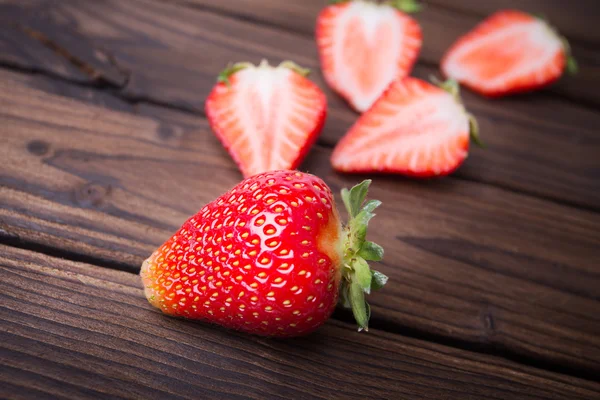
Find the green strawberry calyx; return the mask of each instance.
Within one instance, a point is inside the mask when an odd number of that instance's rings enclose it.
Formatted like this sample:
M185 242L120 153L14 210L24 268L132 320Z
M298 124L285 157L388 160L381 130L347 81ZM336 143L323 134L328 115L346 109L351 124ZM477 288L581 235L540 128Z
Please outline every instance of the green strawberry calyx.
M229 87L231 86L230 77L236 73L247 68L251 68L255 67L260 68L266 68L270 66L267 60L264 58L258 66L258 67L253 64L249 62L245 62L231 63L218 75L217 82L222 83ZM308 76L310 73L310 69L304 68L295 63L291 61L284 61L279 64L277 68L286 68L291 70L294 72L299 74L304 77Z
M421 11L423 7L417 0L384 0L386 1L378 0L367 0L366 1L379 4L386 5L397 9L400 11L407 13L415 13ZM329 0L329 4L340 4L350 2L356 0ZM360 0L361 1L365 1L365 0Z
M253 67L254 65L248 62L240 62L238 63L230 64L218 75L217 82L219 83L223 83L229 87L230 87L230 83L229 78L234 74L240 71L249 67Z
M366 240L367 227L370 220L376 215L372 212L382 203L377 200L365 200L371 180L366 180L350 189L342 189L341 194L342 199L349 216L349 223L344 227L343 236L344 244L343 248L342 281L340 287L340 302L343 307L351 309L358 325L358 331L368 331L368 324L370 316L370 307L365 298L371 291L380 289L386 284L388 277L381 273L370 268L368 261L380 261L383 257L384 250L381 246Z
M408 13L416 13L422 10L423 6L419 2L415 0L391 0L383 3L393 7L403 12Z
M560 38L562 43L566 58L566 70L568 74L573 75L577 74L579 70L578 64L575 58L573 57L570 44L566 38L560 35Z

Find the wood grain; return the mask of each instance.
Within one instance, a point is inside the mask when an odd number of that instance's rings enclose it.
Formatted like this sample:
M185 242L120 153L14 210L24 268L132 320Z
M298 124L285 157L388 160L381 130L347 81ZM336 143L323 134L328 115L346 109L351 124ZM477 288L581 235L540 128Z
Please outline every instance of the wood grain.
M136 106L115 95L116 91L109 89L104 90L99 88L80 85L67 82L40 74L13 71L6 69L0 69L0 81L12 82L21 86L36 89L42 92L75 99L85 103L93 104L104 108L131 113L136 113Z
M55 19L55 30L63 29L60 21L70 21L66 28L110 51L121 69L129 71L129 80L121 94L131 99L149 99L202 113L204 98L214 84L215 77L227 62L247 59L257 63L263 56L274 62L292 59L315 70L319 68L313 39L201 11L155 2L87 2L51 3L40 0L27 3L49 10L41 25L47 27ZM472 149L469 160L457 174L461 177L596 210L600 210L600 162L597 156L600 150L597 128L600 124L600 114L550 96L539 95L521 96L506 100L488 101L465 91L464 99L468 108L478 117L488 150ZM321 144L332 146L356 120L356 116L341 99L327 89L319 73L313 73L312 78L328 93L329 117L321 138ZM415 75L425 79L436 72L434 68L421 65L415 69ZM432 27L453 25L454 18L436 20ZM312 2L290 6L294 10L310 10ZM29 8L21 11L30 23L36 26ZM432 38L449 37L442 32L432 32ZM268 7L279 2L269 2L262 9L268 16Z
M65 59L36 40L31 37L17 26L6 23L4 23L0 32L0 63L6 66L17 67L32 71L41 70L47 73L66 78L75 81L86 81L87 77L80 70L75 67Z
M27 8L31 3L5 1L0 3L0 21L5 28L0 35L0 47L3 51L0 57L0 61L10 65L35 71L47 71L71 81L90 83L107 83L113 86L122 87L128 79L127 71L118 68L111 55L87 38L72 31L70 27L73 23L63 16L52 15L52 7L45 8L43 3L38 5L42 8ZM61 29L56 29L57 16L60 21ZM28 9L28 13L23 13L23 7Z
M565 36L592 45L600 45L600 34L596 28L596 21L600 14L600 8L596 0L579 0L571 1L567 4L561 0L512 0L509 4L501 0L429 0L421 2L425 7L422 11L425 15L422 23L427 24L429 12L445 12L457 10L463 15L459 18L464 20L470 16L484 17L498 10L512 8L535 14L542 14L549 21ZM217 0L170 0L170 1L190 4L203 9L225 12L252 20L258 23L269 23L283 29L293 30L305 34L313 34L316 12L328 2L321 0L307 0L301 3L289 2L278 0L260 0L256 1L240 0L221 1Z
M392 279L388 289L371 297L374 318L379 324L474 343L581 371L600 371L600 276L597 265L600 258L600 215L501 190L492 186L452 179L424 182L378 177L370 195L385 202L370 230L372 239L386 247L386 258L379 268ZM0 234L11 242L19 240L65 250L135 271L149 253L169 237L187 217L240 180L240 174L202 118L150 106L136 106L137 117L30 89L22 81L5 79L0 82L0 135L6 139L0 148L3 163L0 172ZM317 146L301 168L322 176L335 191L355 183L362 177L344 176L333 173L327 161L331 150Z
M547 90L570 98L576 101L581 100L600 107L600 95L596 88L600 87L600 53L599 49L600 41L596 22L600 14L600 7L595 0L579 0L566 3L560 0L519 0L508 4L501 0L484 1L474 0L462 0L454 1L439 0L431 2L422 2L426 5L423 10L414 16L422 26L424 41L419 60L433 66L437 66L443 55L456 39L470 30L488 14L498 9L510 7L545 15L556 28L571 41L571 46L581 68L577 77L567 77ZM177 4L183 4L227 14L259 24L268 24L278 29L295 32L309 37L313 36L316 17L327 2L321 0L306 0L300 3L296 3L283 0L260 0L256 1L238 0L223 1L217 0L170 0ZM579 43L578 38L585 40L584 44Z
M134 398L180 398L275 399L386 398L390 399L421 398L501 399L505 398L588 399L600 396L600 384L530 368L494 357L476 354L373 330L367 334L358 334L352 326L331 320L315 334L305 338L286 340L266 339L240 334L204 324L166 317L151 307L145 300L139 279L136 275L68 261L14 248L0 246L0 351L4 365L0 375L0 396L7 398L26 393L40 398L53 397L82 399L103 397Z

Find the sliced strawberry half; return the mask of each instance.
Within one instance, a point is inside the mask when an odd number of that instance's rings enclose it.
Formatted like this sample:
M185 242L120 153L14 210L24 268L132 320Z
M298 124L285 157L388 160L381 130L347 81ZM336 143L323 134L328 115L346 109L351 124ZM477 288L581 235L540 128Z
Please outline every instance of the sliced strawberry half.
M490 97L497 97L513 93L529 91L546 86L555 81L562 75L566 67L574 73L576 64L570 53L568 42L543 20L523 12L512 10L502 10L490 16L469 33L459 39L444 56L441 65L442 72L449 78L454 79L475 91Z
M421 29L417 22L401 10L414 12L419 8L414 1L405 0L378 4L374 2L360 1L350 1L328 6L322 10L317 19L316 36L323 74L329 86L347 100L354 109L360 112L366 111L379 97L393 80L407 76L410 72L421 48L422 38Z
M238 63L228 68L219 76L218 83L213 89L206 101L205 110L212 129L236 162L245 177L272 170L296 169L319 134L326 118L326 96L313 82L306 78L308 71L291 62L284 62L276 67L271 66L264 60L257 67L249 63Z
M337 171L362 173L373 172L396 173L417 177L429 177L449 174L458 168L468 155L470 133L478 141L476 120L463 107L458 92L458 84L454 81L448 81L437 86L415 78L408 77L393 82L372 108L365 112L335 148L331 160L333 166Z

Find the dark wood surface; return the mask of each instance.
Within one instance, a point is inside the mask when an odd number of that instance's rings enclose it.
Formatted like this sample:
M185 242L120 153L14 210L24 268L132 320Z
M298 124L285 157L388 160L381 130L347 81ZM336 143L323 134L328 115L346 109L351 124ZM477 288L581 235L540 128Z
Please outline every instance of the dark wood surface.
M82 399L109 396L147 398L252 398L256 399L409 398L474 398L503 399L507 398L586 399L600 396L600 384L538 370L494 357L480 355L372 329L367 340L353 331L352 326L336 321L329 322L315 334L305 338L289 340L263 339L235 333L199 323L165 317L146 303L137 275L55 258L29 251L1 246L0 251L0 313L3 323L0 332L0 350L4 370L0 377L0 397L11 398L17 392L24 398L68 397Z
M566 78L552 87L547 91L560 94L574 100L584 101L600 106L600 93L595 88L600 87L600 57L598 53L600 42L596 22L600 16L600 3L594 0L579 0L570 2L568 7L563 0L520 0L508 2L496 0L468 0L464 1L438 0L433 2L424 2L424 9L414 16L422 27L424 40L419 62L436 68L444 53L457 38L467 32L491 12L509 7L513 7L538 14L544 14L551 24L570 40L573 51L579 62L581 69L576 78ZM313 37L316 17L325 0L306 0L299 4L290 5L286 2L275 0L262 0L258 2L243 0L222 1L218 0L169 0L172 2L185 4L203 10L212 10L253 22L257 21L281 29L298 33L309 38Z
M597 29L593 29L600 14L600 7L595 0L579 0L571 2L571 6L565 7L564 0L511 0L510 2L493 0L489 1L473 0L429 0L420 2L424 6L422 23L426 24L429 16L437 13L442 14L454 10L460 11L458 21L462 22L467 18L476 16L482 18L498 10L509 8L517 9L542 16L553 24L564 35L592 46L600 44L600 33ZM306 34L312 34L316 14L326 1L322 0L307 0L301 4L291 4L277 0L260 0L258 3L262 9L256 7L257 2L242 0L221 1L217 0L168 0L174 2L184 2L204 9L218 11L240 16L255 21L271 24L286 30L293 30Z
M67 78L73 81L86 81L87 77L77 68L65 59L48 48L39 41L33 38L18 26L9 23L3 20L0 20L3 23L0 32L0 63L5 66L16 67L30 71L42 71L60 77Z
M365 177L334 174L328 162L332 147L357 117L341 100L326 88L319 71L312 35L315 15L324 2L175 0L96 1L2 0L0 8L0 42L0 242L30 250L1 247L2 277L0 331L9 336L1 358L0 387L16 398L70 397L193 397L336 398L599 398L597 385L578 378L597 381L600 374L600 111L597 37L590 19L595 9L578 0L563 16L556 2L532 1L526 9L539 6L566 35L573 35L575 49L583 55L582 74L536 94L489 102L464 91L465 104L479 119L488 149L473 149L466 164L453 177L421 183L397 177L376 177L371 196L385 201L372 225L372 238L386 247L386 258L379 268L392 278L385 290L372 296L374 335L357 335L347 323L351 317L341 312L317 335L289 343L248 337L197 324L165 319L150 310L141 297L135 274L144 258L194 212L240 180L240 174L209 128L203 116L203 100L226 62L292 59L313 69L312 77L328 94L330 115L322 136L301 168L323 177L335 192ZM436 62L449 44L502 2L435 1L418 18L425 32L425 47L413 74L424 78L437 72ZM368 348L357 355L365 365L366 382L350 353L358 345ZM82 294L91 283L95 292L92 300ZM257 371L239 371L246 365L257 366ZM167 376L183 388L176 391ZM209 345L193 339L209 337ZM40 253L76 260L63 261ZM20 301L28 311L15 310ZM332 380L311 377L330 374ZM351 389L347 382L361 382Z
M600 215L487 186L458 179L424 183L380 177L370 195L385 202L373 224L372 238L386 248L386 259L380 269L390 276L395 285L372 297L374 320L433 334L487 345L504 347L517 354L531 355L566 365L600 371L600 323L597 315L600 284L596 266L600 239ZM26 241L59 248L112 263L132 271L192 213L241 179L238 172L202 118L148 106L137 110L143 117L112 111L30 89L37 79L17 80L6 74L0 84L0 129L7 140L5 160L7 167L1 179L6 186L0 199L4 206L0 228ZM333 173L327 161L332 150L318 145L301 168L322 176L335 191L353 184L357 178ZM105 105L101 97L90 99ZM126 104L123 111L133 111Z
M290 59L315 70L311 77L328 93L329 117L320 140L321 145L333 146L355 120L356 116L343 101L327 89L318 70L318 62L313 38L202 11L153 1L53 2L49 0L37 0L4 7L0 11L24 20L35 29L45 31L68 29L107 51L121 70L127 71L129 79L120 94L131 99L156 101L203 114L204 93L208 93L220 71L230 61L249 60L255 62L266 57L273 62ZM488 150L472 149L469 160L456 176L469 180L489 183L515 191L529 193L566 203L598 210L600 206L600 185L596 159L600 149L596 128L600 125L600 115L595 111L579 107L564 99L542 93L505 100L489 101L465 91L464 98L467 106L478 118ZM416 66L414 74L425 79L436 72L436 67L421 63ZM573 80L587 88L600 87L600 70L593 82L583 82L583 73ZM269 6L278 4L276 11L286 3L271 1L263 7L246 6L250 10L268 15ZM311 1L302 6L293 6L314 17L319 1ZM453 33L431 32L435 40L425 40L426 45L453 37ZM73 46L68 49L75 58L86 58L87 52L80 57L80 49ZM449 26L448 21L436 20L430 23L432 27ZM95 75L108 75L112 72L99 67ZM454 17L447 17L451 22L456 23ZM424 47L422 59L428 51ZM547 110L561 110L555 114Z

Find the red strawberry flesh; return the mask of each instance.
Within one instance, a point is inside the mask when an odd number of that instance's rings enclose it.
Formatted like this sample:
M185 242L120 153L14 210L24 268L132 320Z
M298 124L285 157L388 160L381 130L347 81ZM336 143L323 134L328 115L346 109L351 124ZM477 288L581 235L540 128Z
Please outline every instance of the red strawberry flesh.
M544 21L531 15L515 10L502 10L490 16L470 32L456 41L443 58L441 68L445 75L486 96L497 97L513 93L529 91L548 85L558 79L564 72L569 55L568 44L565 39L561 37Z
M351 104L356 111L364 112L372 105L394 79L405 77L409 74L416 59L421 46L421 29L416 21L390 4L378 4L374 2L358 1L351 1L343 3L330 5L322 10L317 20L316 35L322 69L327 83ZM415 6L414 2L407 1L411 6L413 11Z
M465 110L458 96L458 86L450 84L443 88L415 78L406 78L394 81L385 93L370 110L364 113L335 148L331 160L335 169L344 172L379 172L396 173L416 177L429 177L449 174L461 165L468 153L471 116Z

